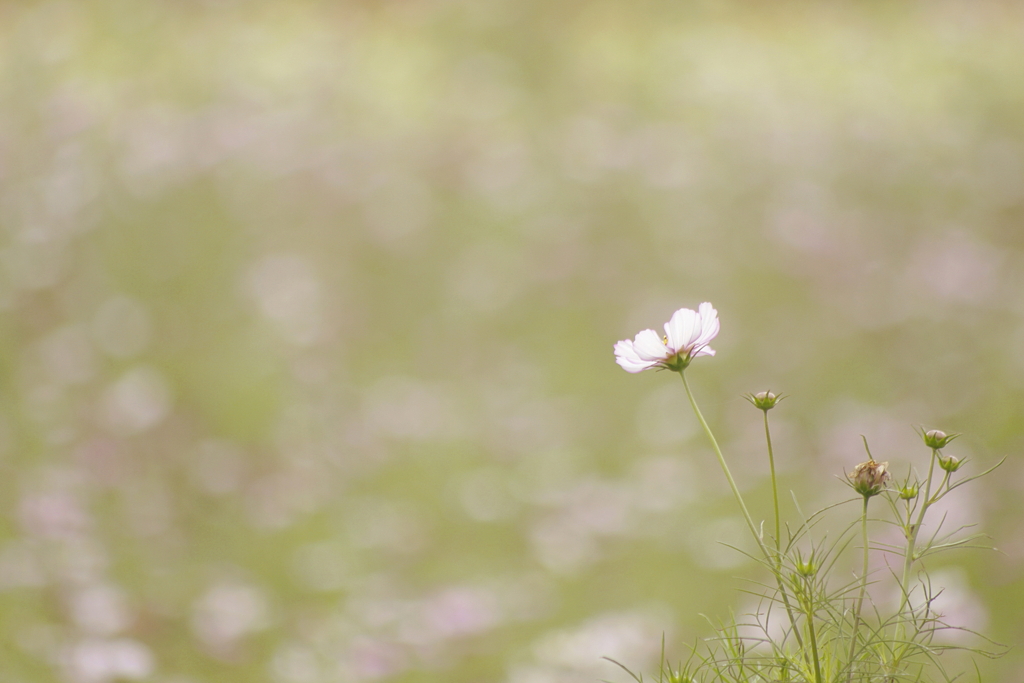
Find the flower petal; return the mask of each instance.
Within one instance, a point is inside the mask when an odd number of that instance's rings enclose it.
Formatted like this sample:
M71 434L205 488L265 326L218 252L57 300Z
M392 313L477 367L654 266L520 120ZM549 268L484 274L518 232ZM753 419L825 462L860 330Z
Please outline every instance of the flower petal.
M703 346L693 353L692 357L694 358L702 356L714 356L716 353L716 351L707 346Z
M717 336L720 328L717 312L709 302L705 302L699 305L698 314L700 321L700 332L693 341L694 346L704 346Z
M697 313L690 309L683 308L676 311L672 316L669 322L664 325L669 347L674 353L688 350L694 338L699 332L699 317Z
M637 373L655 366L656 362L643 360L635 353L633 341L629 340L624 340L616 343L614 347L614 351L616 356L616 363L620 365L626 371L632 373Z
M644 330L637 334L633 343L633 349L641 360L650 361L659 361L669 357L671 353L657 333L653 330Z

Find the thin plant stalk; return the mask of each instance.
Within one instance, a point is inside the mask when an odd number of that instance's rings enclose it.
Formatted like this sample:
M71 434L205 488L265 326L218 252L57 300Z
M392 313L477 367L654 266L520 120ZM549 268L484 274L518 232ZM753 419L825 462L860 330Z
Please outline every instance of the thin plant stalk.
M863 551L863 562L859 593L854 612L854 624L851 634L851 642L848 660L849 664L849 670L847 679L848 683L852 680L854 672L854 658L856 650L857 636L860 626L863 603L866 591L867 577L869 566L869 542L867 528L867 513L870 496L864 495L863 502L861 524Z
M777 569L774 573L778 587L799 646L802 650L803 644L784 585L781 572L781 557L777 555L774 557L765 545L754 523L713 433L702 414L690 388L684 372L680 372L686 393L696 416L710 442L751 533L765 558Z
M697 418L710 442L725 476L744 517L750 531L766 559L770 560L772 556L765 545L755 525L714 435L702 414L696 402L688 383L684 372L680 372L686 393Z
M913 566L914 554L922 524L925 520L925 514L932 503L932 478L935 474L935 462L938 458L938 451L932 448L932 459L928 466L928 477L925 481L925 496L921 500L921 509L918 513L918 520L912 523L907 531L906 540L906 552L903 557L903 577L900 583L900 588L903 595L900 600L898 613L902 614L904 608L910 600L910 592L908 588L910 583L910 570Z
M776 552L774 564L778 587L791 625L799 647L803 647L802 637L796 623L788 595L781 577L782 561L781 538L781 520L776 471L774 461L774 455L767 410L762 410L763 414L770 470L773 499L775 530L775 548Z
M772 442L769 425L768 410L763 410L765 432L769 462L773 497L775 529L775 536L776 552L779 557L778 561L781 562L781 530L780 511L777 482Z
M905 554L901 583L901 600L900 607L897 613L899 621L896 633L897 639L899 638L905 621L904 611L909 602L909 586L912 567L915 559L916 543L925 515L931 503L931 489L935 463L937 459L937 449L932 449L928 474L925 485L924 495L921 501L921 506L916 520L907 531L907 548Z
M808 632L808 638L810 645L812 658L814 667L815 683L822 683L822 678L818 648L813 616L812 602L809 595L805 602L806 617Z

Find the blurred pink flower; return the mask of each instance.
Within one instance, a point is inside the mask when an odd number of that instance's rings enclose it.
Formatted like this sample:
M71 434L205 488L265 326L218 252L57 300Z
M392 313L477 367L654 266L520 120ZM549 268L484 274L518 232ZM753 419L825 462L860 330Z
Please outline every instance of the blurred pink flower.
M713 356L716 352L706 345L718 334L720 326L716 310L709 302L701 303L697 311L685 308L677 310L664 326L666 336L660 337L654 330L646 329L637 334L634 340L623 340L616 343L614 349L617 363L628 372L635 373L654 368L665 368L677 371L684 369L693 358L706 355Z

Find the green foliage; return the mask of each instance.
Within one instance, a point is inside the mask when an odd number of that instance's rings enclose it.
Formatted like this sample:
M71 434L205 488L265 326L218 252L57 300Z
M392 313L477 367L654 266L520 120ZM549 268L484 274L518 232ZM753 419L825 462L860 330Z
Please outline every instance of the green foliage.
M943 589L934 588L922 560L941 551L972 546L981 536L963 534L964 527L944 532L945 517L937 521L927 512L958 487L992 473L1003 461L971 477L954 478L962 461L939 451L954 438L932 429L924 439L931 452L927 477L920 484L915 477L888 487L887 463L874 462L865 439L869 460L854 467L847 483L860 497L826 507L792 527L787 523L787 538L766 539L751 525L761 556L753 558L775 578L775 586L764 585L758 611L715 627L715 636L692 648L686 669L669 669L663 648L659 682L665 677L697 682L768 683L787 681L806 683L934 682L959 680L964 673L949 673L941 656L950 650L993 659L1006 653L1006 648L948 621L933 606ZM863 510L833 542L823 536L815 541L811 534L827 514L840 512L859 500ZM750 516L715 439L686 384L696 417L705 429L744 516ZM869 541L869 520L897 529L905 540L903 546ZM858 549L853 545L859 528L861 571L852 581L844 580L843 556ZM902 557L902 576L891 571L869 573L872 555ZM869 585L878 597L887 586L895 588L900 604L893 610L867 594ZM878 496L885 500L891 517L884 519L869 518L869 502ZM752 401L755 407L764 411L768 451L775 485L773 448L766 410ZM948 634L955 631L973 638L973 645L950 642ZM958 658L953 666L962 669L968 662ZM921 530L931 528L930 536L921 537Z

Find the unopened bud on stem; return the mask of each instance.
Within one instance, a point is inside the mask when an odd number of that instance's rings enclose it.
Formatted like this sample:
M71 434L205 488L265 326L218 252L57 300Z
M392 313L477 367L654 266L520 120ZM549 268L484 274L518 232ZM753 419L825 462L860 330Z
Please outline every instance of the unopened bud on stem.
M911 500L917 497L918 493L918 487L911 485L907 485L900 489L899 494L899 498L903 500Z
M928 447L936 450L944 448L950 442L961 434L947 434L940 430L930 430L922 434L923 441Z
M941 468L947 472L952 473L957 471L962 466L963 462L958 459L954 456L950 455L951 456L939 457L939 464Z
M848 476L854 489L862 496L869 497L876 495L882 491L886 482L891 477L887 470L888 462L879 463L873 460L869 460L856 466Z
M757 408L767 412L769 410L774 408L777 403L782 400L785 396L775 394L770 391L763 391L755 394L747 394L743 396L753 405Z

